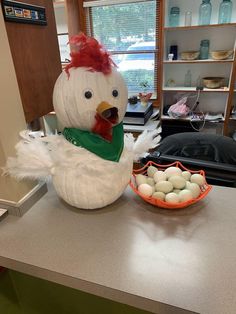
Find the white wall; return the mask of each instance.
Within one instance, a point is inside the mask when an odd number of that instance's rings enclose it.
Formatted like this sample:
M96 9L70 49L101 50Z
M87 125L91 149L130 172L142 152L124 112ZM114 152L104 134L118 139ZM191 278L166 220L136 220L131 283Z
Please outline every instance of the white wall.
M57 32L59 34L64 33L68 33L68 27L66 11L65 5L61 4L54 4L54 9L56 22ZM70 48L68 44L69 39L68 35L60 35L62 36L58 36L59 47L60 51L61 61L64 62L68 59L70 58Z
M19 90L12 58L4 22L2 14L2 10L0 10L0 41L1 45L0 72L0 86L1 90L0 95L0 168L4 166L7 158L10 156L14 156L15 152L14 147L19 140L18 132L26 128L26 124L23 111ZM14 201L18 201L34 187L36 183L30 182L18 182L8 177L2 177L0 169L0 199Z
M58 5L54 5L54 9L56 22L57 31L58 35L60 33L64 33L68 32L67 19L65 6L64 5L60 5L56 4Z

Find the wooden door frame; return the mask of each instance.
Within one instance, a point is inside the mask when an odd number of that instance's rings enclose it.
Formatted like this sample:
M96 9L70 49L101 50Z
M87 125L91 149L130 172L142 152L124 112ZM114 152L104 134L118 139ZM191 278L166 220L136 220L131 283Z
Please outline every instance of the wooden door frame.
M223 129L223 135L228 136L229 136L229 122L231 113L232 105L233 101L234 93L236 78L236 43L235 41L234 54L234 58L231 72L230 81L230 85L228 97L226 105L224 126Z

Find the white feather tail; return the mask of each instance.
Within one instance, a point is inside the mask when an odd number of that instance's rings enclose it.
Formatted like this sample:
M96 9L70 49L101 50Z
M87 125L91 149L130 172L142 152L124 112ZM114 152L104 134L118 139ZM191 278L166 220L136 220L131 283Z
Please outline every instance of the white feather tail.
M161 139L161 136L159 135L161 131L161 127L159 127L159 128L152 131L148 131L146 130L140 135L139 136L134 144L134 161L138 161L140 158L145 157L149 150L154 148L158 146Z

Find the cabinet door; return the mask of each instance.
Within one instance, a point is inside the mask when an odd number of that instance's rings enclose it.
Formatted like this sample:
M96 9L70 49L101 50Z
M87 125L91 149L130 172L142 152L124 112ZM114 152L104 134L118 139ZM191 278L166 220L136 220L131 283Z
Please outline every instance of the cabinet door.
M26 121L29 122L46 114L53 110L52 97L53 89L55 82L61 71L60 55L57 37L55 20L52 0L18 0L18 2L23 2L29 4L41 6L45 7L46 11L47 22L46 26L31 24L15 23L6 21L5 23L14 64L24 110Z

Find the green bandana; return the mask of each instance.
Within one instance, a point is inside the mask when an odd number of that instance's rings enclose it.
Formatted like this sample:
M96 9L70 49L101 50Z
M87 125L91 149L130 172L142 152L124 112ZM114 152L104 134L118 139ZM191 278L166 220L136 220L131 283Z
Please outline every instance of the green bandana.
M82 147L102 158L110 161L119 162L120 157L123 150L124 144L124 137L123 124L122 122L116 126L112 128L112 141L108 142L99 135L88 131L82 130L75 128L65 128L63 132L64 137L71 143L76 146Z

